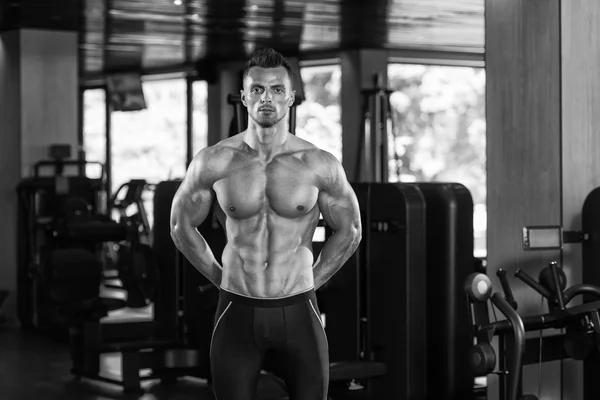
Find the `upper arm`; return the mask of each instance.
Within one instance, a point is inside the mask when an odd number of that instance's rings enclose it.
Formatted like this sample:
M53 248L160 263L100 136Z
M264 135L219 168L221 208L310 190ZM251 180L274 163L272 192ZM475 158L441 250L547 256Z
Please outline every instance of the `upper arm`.
M171 231L175 232L180 229L191 228L195 229L204 221L210 210L213 200L212 185L206 175L206 165L209 155L209 149L204 149L196 154L189 167L183 180L174 197L171 209Z
M333 231L346 230L356 230L360 236L361 233L361 222L358 201L355 193L348 181L344 170L341 164L334 156L327 152L323 152L323 158L320 165L322 184L318 199L319 208L326 223Z

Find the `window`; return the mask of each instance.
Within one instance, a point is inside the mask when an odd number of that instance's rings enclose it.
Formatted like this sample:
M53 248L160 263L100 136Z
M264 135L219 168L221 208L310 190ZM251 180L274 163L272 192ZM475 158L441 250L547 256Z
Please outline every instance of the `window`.
M390 97L393 121L393 138L390 144L389 181L450 181L463 184L470 190L474 203L475 257L486 257L486 131L485 108L485 70L481 68L403 64L390 64L388 68L389 88L394 91Z
M86 155L86 161L106 163L106 94L105 89L89 89L84 91L83 96L83 149ZM96 178L99 174L98 167L94 165L91 165L86 168L86 175Z
M143 81L143 90L148 109L131 112L112 112L111 117L111 158L112 188L113 193L123 184L132 179L144 179L152 185L165 180L183 178L186 167L186 83L183 78L157 81ZM144 203L151 227L153 224L152 191L146 191L144 198Z
M341 161L342 157L342 138L340 96L341 82L341 65L326 65L324 66L309 66L300 68L306 99L297 107L296 124L296 135L331 153Z
M208 129L207 118L207 85L206 81L194 81L192 85L193 107L193 121L192 125L193 129L192 136L192 155L195 155L200 150L208 145L207 133Z

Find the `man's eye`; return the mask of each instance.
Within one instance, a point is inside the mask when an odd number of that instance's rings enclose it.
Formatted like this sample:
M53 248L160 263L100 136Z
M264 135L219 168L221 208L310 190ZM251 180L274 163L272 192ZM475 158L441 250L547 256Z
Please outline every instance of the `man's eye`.
M282 93L282 89L275 89L275 93L279 94Z
M252 93L258 93L260 92L260 88L253 88L252 91Z

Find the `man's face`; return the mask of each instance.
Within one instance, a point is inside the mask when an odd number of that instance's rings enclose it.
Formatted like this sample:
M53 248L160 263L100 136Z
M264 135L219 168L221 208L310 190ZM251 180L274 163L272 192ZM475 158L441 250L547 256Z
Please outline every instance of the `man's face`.
M252 67L244 80L244 88L241 92L242 103L246 106L249 116L253 120L260 126L265 128L274 126L282 120L286 115L288 110L294 103L294 93L291 87L291 80L285 67L270 68Z

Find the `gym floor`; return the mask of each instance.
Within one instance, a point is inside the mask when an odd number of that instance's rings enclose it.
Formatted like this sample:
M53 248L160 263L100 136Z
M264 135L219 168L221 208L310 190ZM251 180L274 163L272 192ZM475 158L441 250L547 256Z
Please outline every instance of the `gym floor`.
M205 381L194 378L181 378L174 386L166 386L157 381L143 381L143 393L132 394L123 392L119 386L86 379L76 380L70 372L71 366L68 343L63 340L53 339L42 334L24 331L20 329L0 326L0 400L20 400L29 399L52 400L181 400L214 400L214 396ZM257 391L257 400L280 400L286 396L282 388L267 378L259 380ZM133 320L152 319L152 311L150 307L145 309L123 309L111 312L106 320L117 321L122 319ZM101 370L118 378L120 374L120 357L117 353L104 355L101 362Z
M144 394L124 394L118 386L86 380L76 380L70 373L71 363L67 344L38 334L24 332L17 328L0 328L0 391L2 400L42 399L47 400L110 400L115 399L168 400L214 400L213 396L204 381L183 379L174 386L166 387L157 382L144 382ZM102 364L108 370L118 374L119 364L118 356L109 355Z

